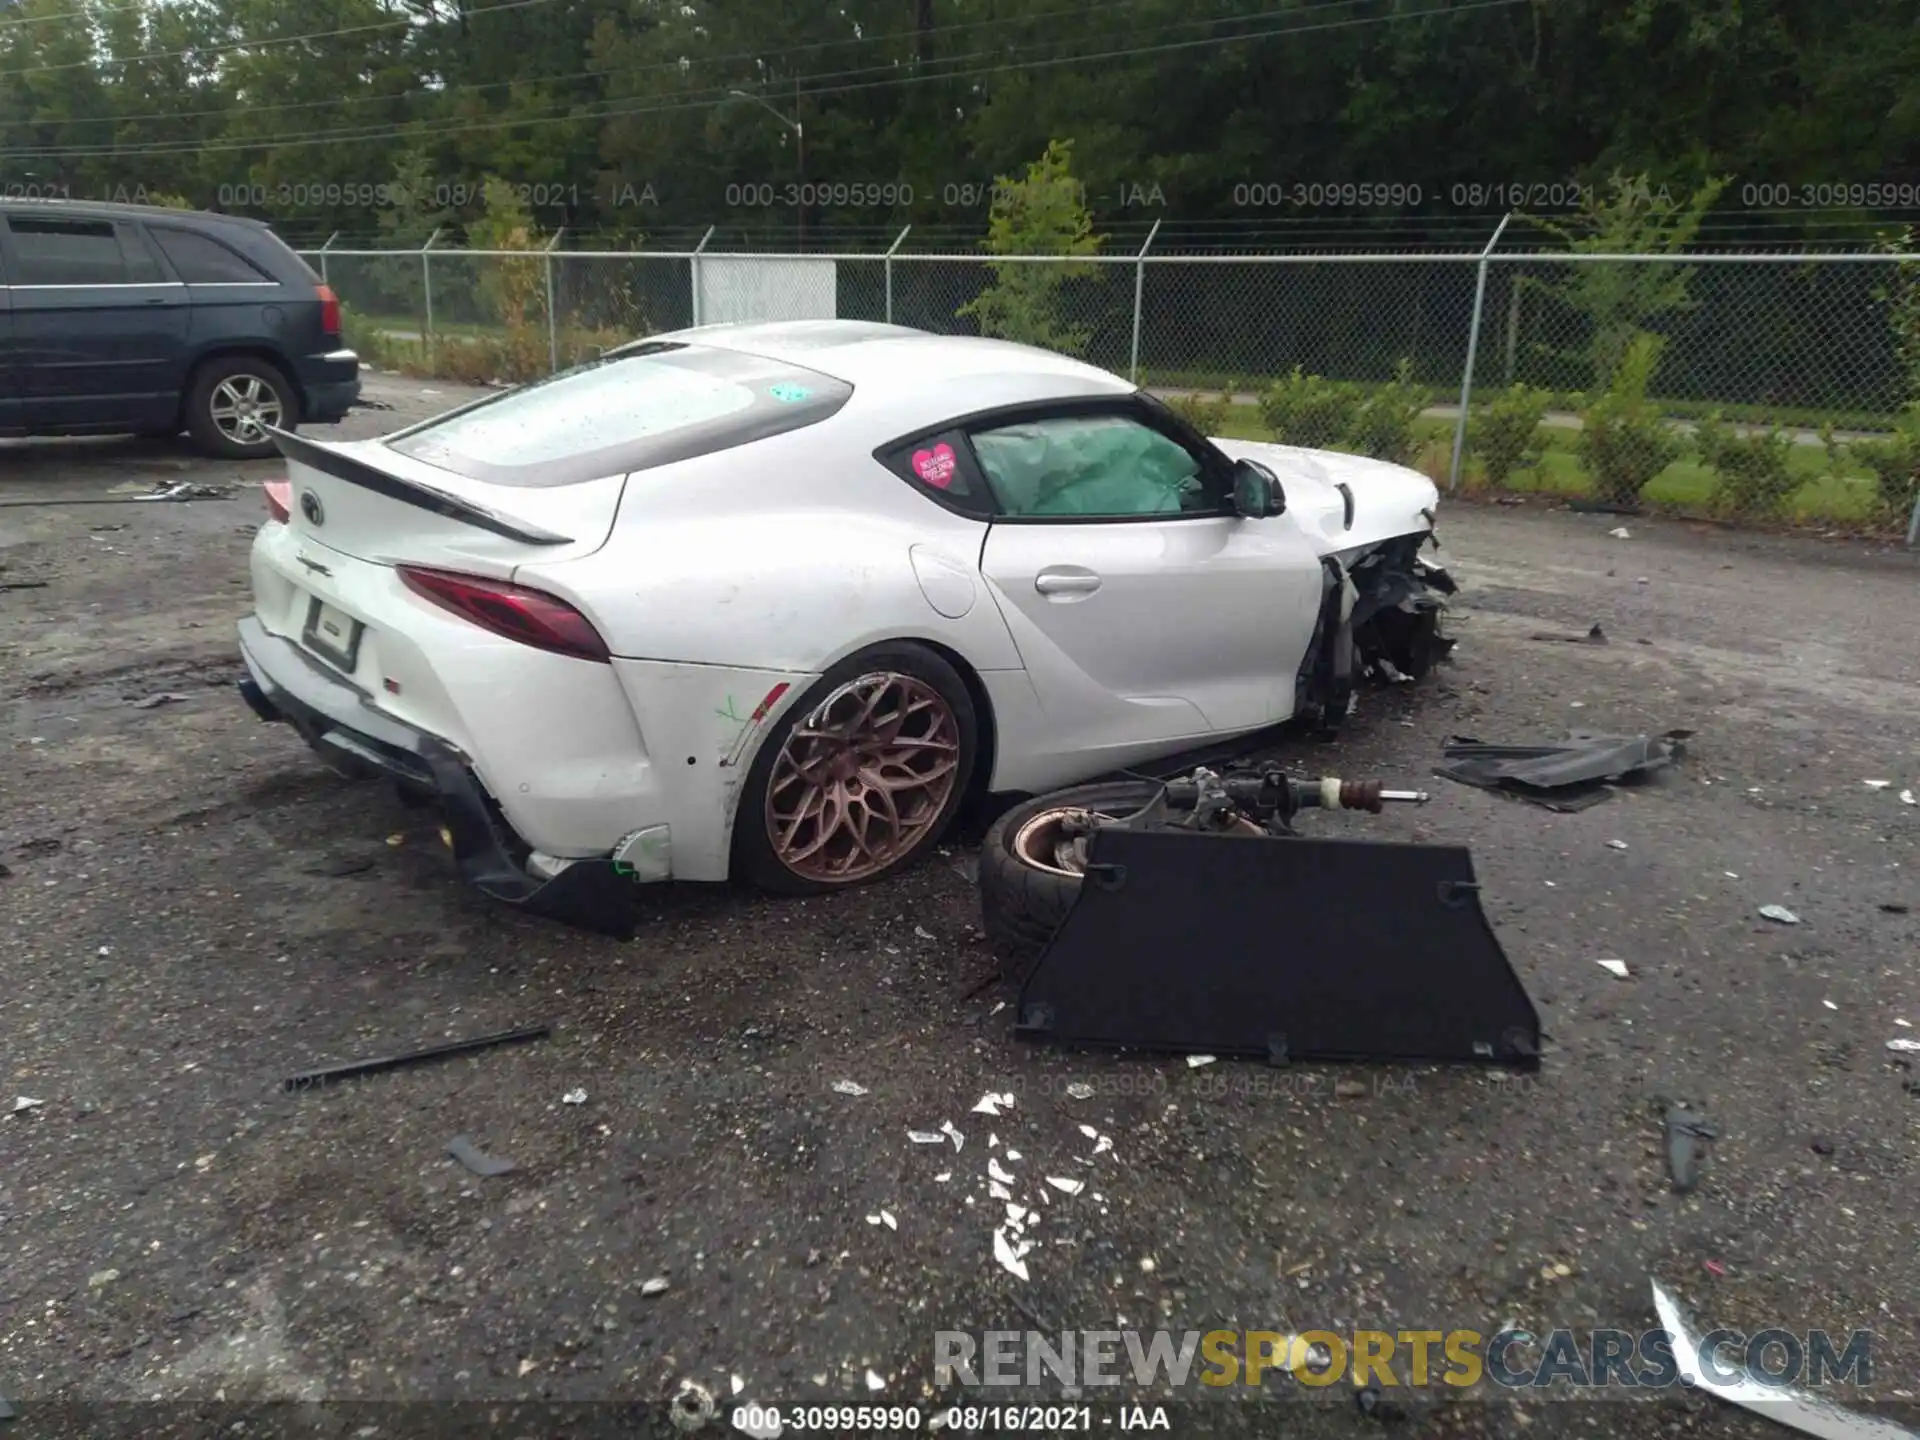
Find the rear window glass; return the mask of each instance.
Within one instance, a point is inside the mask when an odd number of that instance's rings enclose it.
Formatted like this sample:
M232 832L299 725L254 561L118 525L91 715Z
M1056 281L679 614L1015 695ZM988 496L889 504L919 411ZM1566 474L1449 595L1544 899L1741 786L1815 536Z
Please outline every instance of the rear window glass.
M272 278L220 241L188 230L155 225L148 230L184 283L191 284L247 284L272 283Z
M386 444L404 454L471 479L514 486L554 486L659 466L738 446L816 423L839 411L853 391L844 381L775 360L696 346L667 344L623 352L467 407L390 437Z

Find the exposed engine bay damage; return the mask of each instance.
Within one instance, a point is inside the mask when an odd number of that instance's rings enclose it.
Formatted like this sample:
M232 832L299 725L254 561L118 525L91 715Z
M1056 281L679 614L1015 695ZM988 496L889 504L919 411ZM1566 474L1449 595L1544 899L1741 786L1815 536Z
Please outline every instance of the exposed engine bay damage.
M1456 643L1442 632L1441 619L1457 586L1445 569L1422 553L1432 537L1430 532L1389 541L1347 565L1337 556L1323 557L1323 600L1314 635L1298 680L1300 718L1323 729L1335 728L1352 709L1356 676L1390 684L1423 679Z

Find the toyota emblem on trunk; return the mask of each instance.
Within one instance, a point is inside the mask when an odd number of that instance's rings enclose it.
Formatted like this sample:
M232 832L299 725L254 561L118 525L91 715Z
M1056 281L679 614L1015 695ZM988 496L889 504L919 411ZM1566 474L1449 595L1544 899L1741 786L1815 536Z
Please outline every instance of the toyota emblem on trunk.
M320 527L324 522L324 510L318 496L312 490L302 492L300 499L301 513L309 524Z

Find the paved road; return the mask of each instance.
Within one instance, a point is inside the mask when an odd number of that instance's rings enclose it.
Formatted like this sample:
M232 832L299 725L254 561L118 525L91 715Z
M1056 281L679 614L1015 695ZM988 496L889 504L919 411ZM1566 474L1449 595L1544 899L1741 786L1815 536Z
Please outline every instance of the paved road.
M24 1403L122 1403L117 1411L56 1411L27 1434L226 1433L238 1404L316 1400L331 1436L414 1434L462 1415L445 1402L634 1401L652 1418L682 1379L761 1401L933 1400L932 1332L949 1327L1383 1328L1652 1326L1650 1274L1728 1326L1875 1330L1877 1396L1915 1389L1919 1100L1884 1043L1920 1028L1920 920L1881 907L1919 905L1920 813L1896 795L1920 782L1913 556L1688 528L1514 509L1455 507L1444 527L1465 585L1458 657L1436 684L1369 692L1340 747L1285 746L1292 763L1436 786L1427 809L1317 829L1471 844L1497 928L1541 1007L1552 1049L1530 1082L1460 1071L1286 1071L1058 1054L1017 1043L979 931L965 838L906 879L834 898L782 903L726 892L662 892L637 942L620 946L501 913L453 884L428 820L327 774L288 732L256 723L230 692L254 497L216 502L0 509L0 580L46 585L0 594L0 1026L10 1091L46 1102L0 1124L0 1394ZM1527 739L1576 727L1700 732L1670 783L1563 816L1429 778L1444 736ZM1701 1396L1636 1406L1455 1399L1400 1434L1777 1434ZM203 465L167 445L120 443L0 451L0 497L86 497L151 477L251 484L274 468ZM534 1022L556 1026L552 1041L296 1096L275 1087L292 1069ZM997 1155L1028 1191L1043 1173L1090 1177L1088 1193L1047 1205L1027 1284L994 1265L985 1167ZM1661 1163L1656 1096L1693 1100L1721 1132L1700 1191L1673 1194ZM1275 1416L1212 1398L1174 1412L1177 1434L1274 1434ZM393 410L353 416L337 433L366 434L460 398L377 380ZM1369 1435L1379 1425L1334 1402L1289 1406L1288 1434ZM520 1169L482 1181L441 1155L460 1132ZM1528 638L1600 621L1613 642L1596 648ZM907 1141L947 1120L967 1136L960 1154ZM986 1090L1018 1097L1004 1119L969 1113ZM523 1412L517 1434L559 1434L552 1413ZM1756 910L1779 903L1804 923L1771 925ZM1246 964L1287 963L1284 939ZM1081 1124L1113 1138L1096 1157Z

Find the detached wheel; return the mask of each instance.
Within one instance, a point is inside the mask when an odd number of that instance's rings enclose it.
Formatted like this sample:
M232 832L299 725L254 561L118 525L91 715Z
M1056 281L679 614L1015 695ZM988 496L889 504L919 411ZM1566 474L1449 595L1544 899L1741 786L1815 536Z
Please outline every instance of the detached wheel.
M941 656L916 644L877 646L839 663L794 704L761 746L744 786L735 822L733 864L735 872L760 888L792 894L817 893L877 880L908 867L938 841L965 796L978 752L978 718L964 680Z
M299 423L299 394L284 373L270 362L241 355L206 362L192 377L186 403L186 428L198 447L209 456L230 459L256 459L271 457L276 452L267 426L291 430Z
M979 863L983 925L990 943L1007 959L1024 960L1035 958L1052 939L1077 900L1083 881L1083 855L1065 821L1089 814L1115 821L1139 812L1157 797L1162 787L1150 781L1116 781L1079 786L1042 795L1016 805L999 817L985 837ZM1225 833L1259 837L1266 832L1242 817Z

